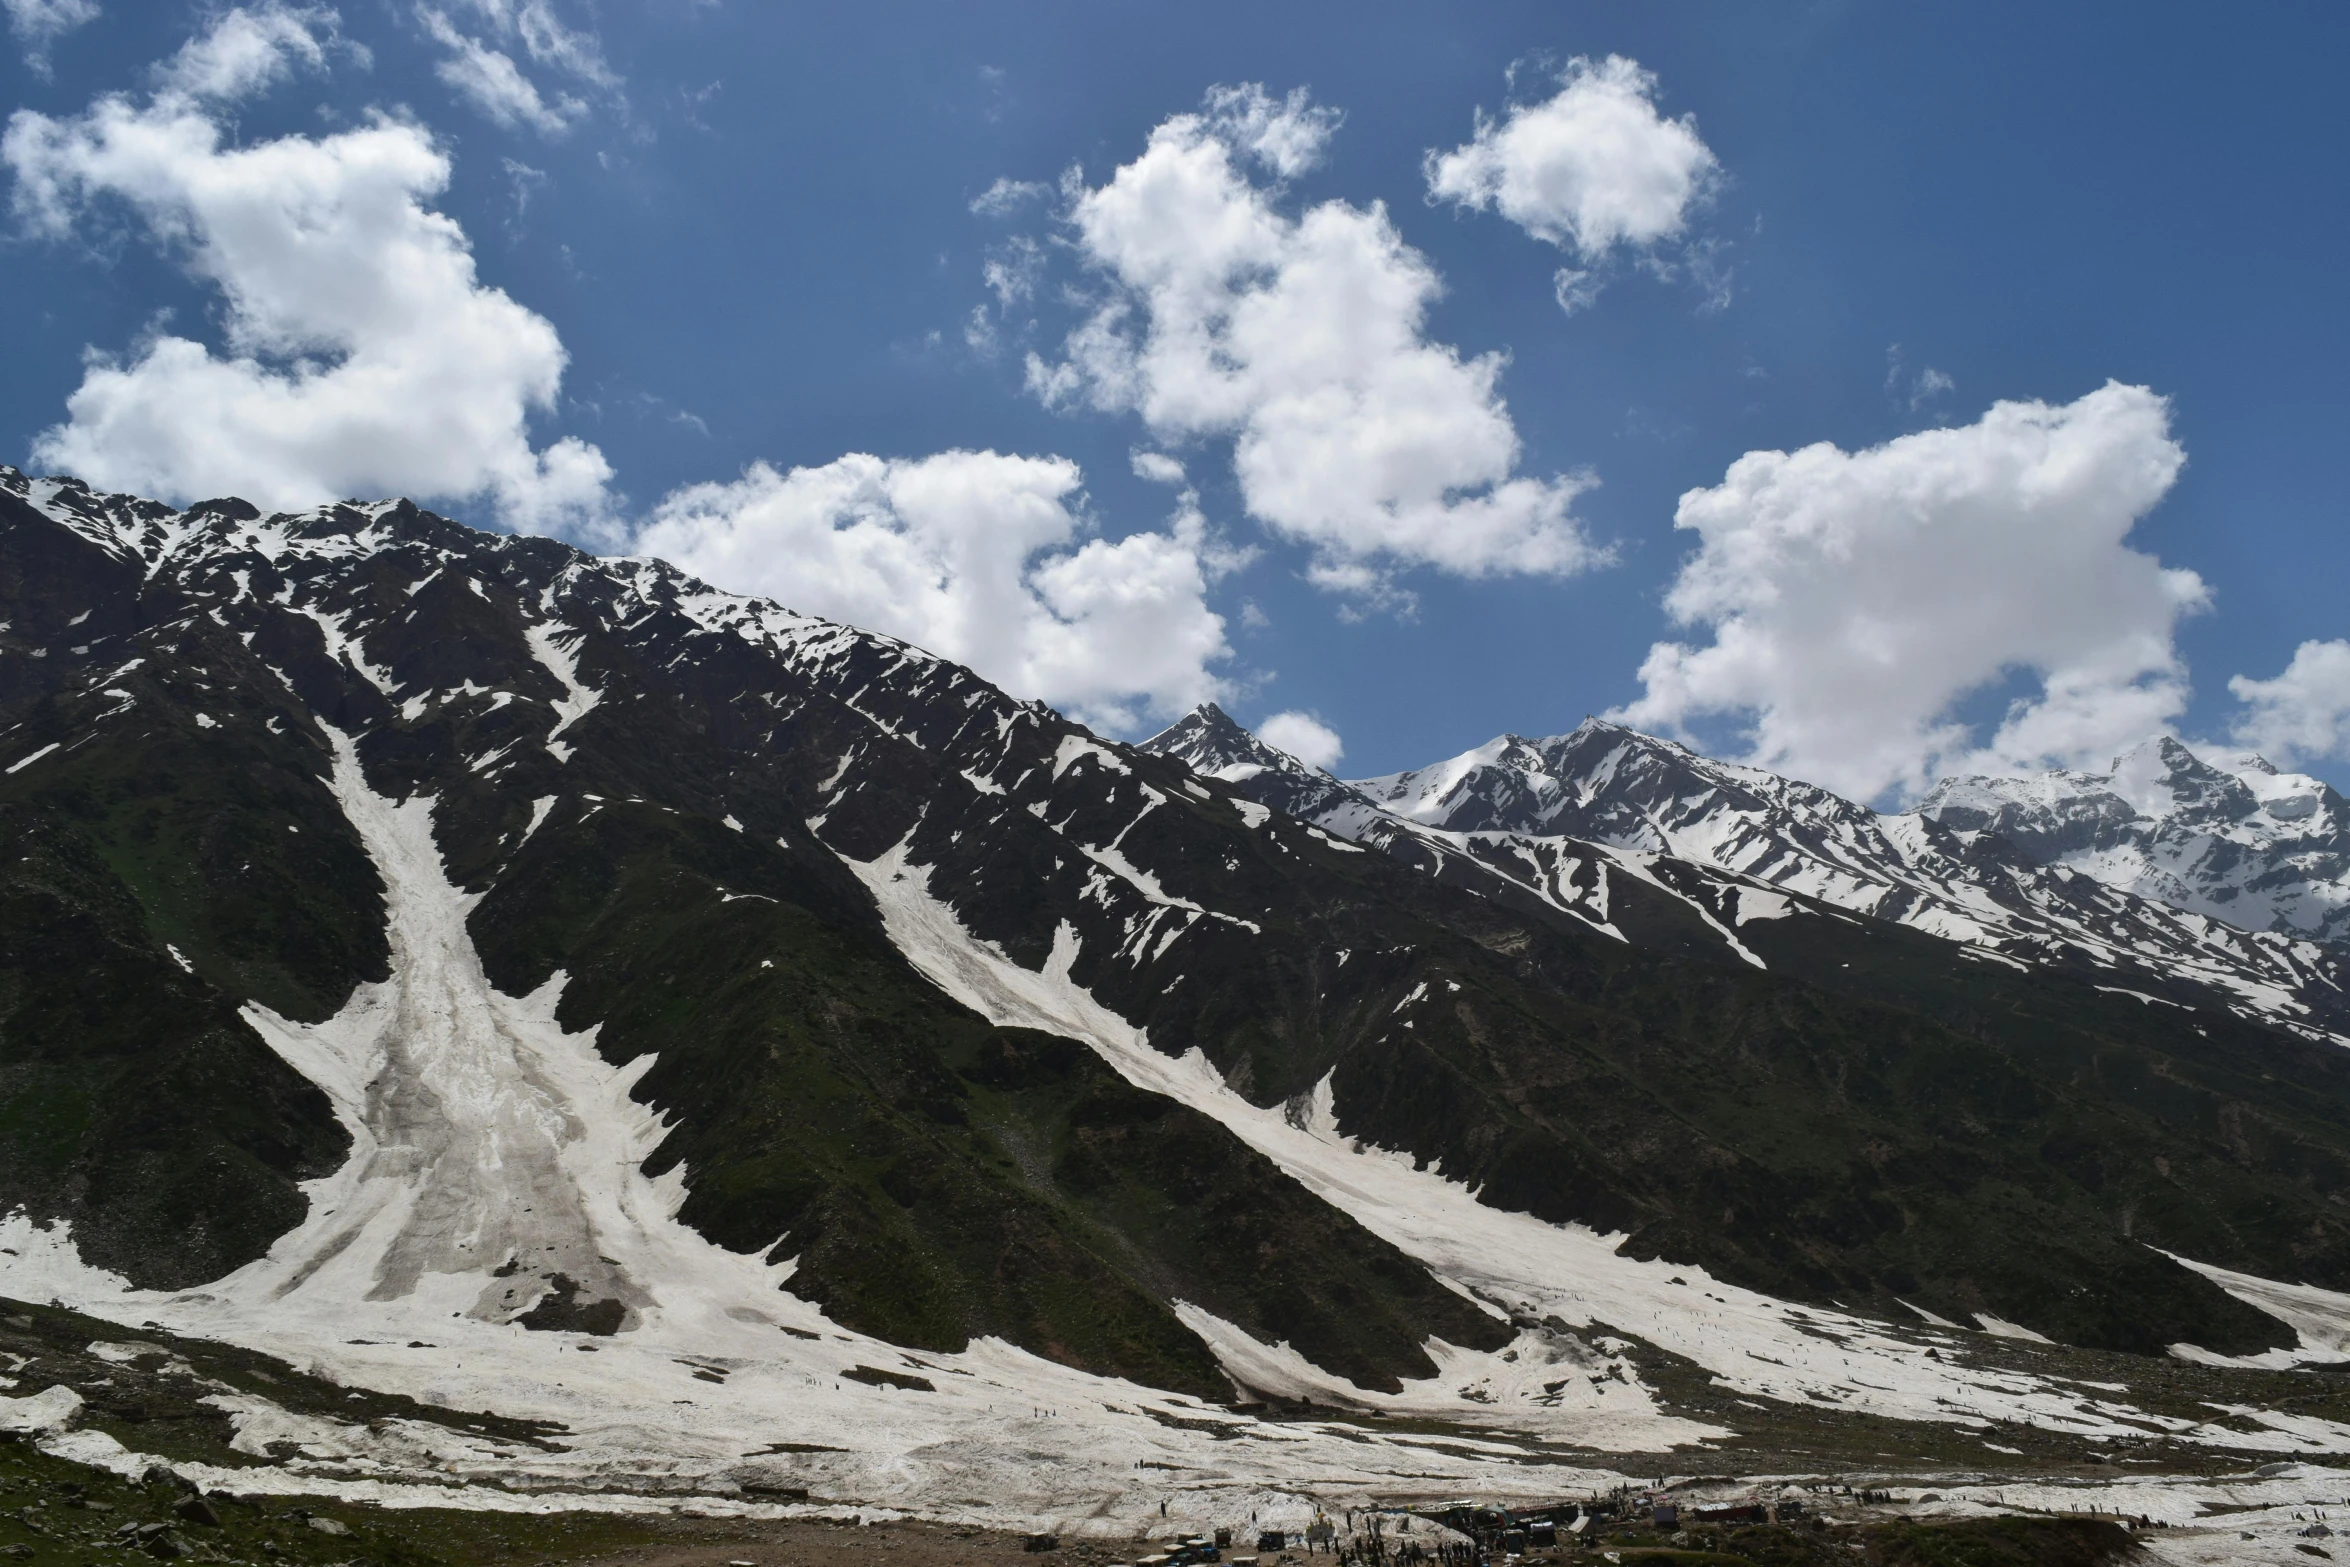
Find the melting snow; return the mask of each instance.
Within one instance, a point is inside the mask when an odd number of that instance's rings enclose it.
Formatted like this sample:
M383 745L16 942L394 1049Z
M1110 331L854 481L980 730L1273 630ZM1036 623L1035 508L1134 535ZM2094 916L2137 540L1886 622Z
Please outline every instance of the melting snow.
M564 647L558 637L579 634L559 624L542 623L526 629L525 637L534 655L564 689L566 695L551 704L558 719L546 736L546 749L560 761L567 762L572 748L557 743L558 737L600 703L603 694L580 683L575 652Z
M1254 1105L1232 1090L1198 1049L1172 1059L1071 980L1079 940L1065 923L1042 970L1030 972L970 934L928 889L929 872L907 863L903 844L870 863L849 862L874 892L892 939L912 963L949 993L999 1024L1043 1029L1087 1042L1128 1080L1214 1117L1317 1194L1428 1267L1435 1277L1524 1321L1556 1320L1575 1332L1613 1327L1695 1361L1736 1392L1786 1401L1825 1399L1845 1408L1889 1417L1980 1426L1995 1420L2026 1422L2087 1437L2137 1435L2154 1426L2181 1440L2290 1451L2296 1438L2283 1430L2246 1433L2102 1402L2084 1403L2072 1386L2022 1373L1961 1366L1934 1355L1935 1338L1835 1311L1799 1307L1713 1280L1697 1268L1623 1258L1614 1237L1487 1207L1466 1187L1401 1155L1358 1144L1337 1131L1327 1078L1302 1114ZM1463 1388L1448 1375L1394 1394L1395 1408L1446 1409L1453 1419L1490 1420L1558 1439L1609 1445L1624 1429L1594 1406L1462 1405ZM1301 1375L1276 1346L1246 1347L1220 1329L1221 1346L1236 1366L1282 1365ZM1703 1430L1655 1410L1685 1441ZM1507 1365L1497 1357L1471 1357L1494 1375ZM2350 1427L2334 1427L2339 1440L2350 1444Z
M2101 992L2131 997L2149 1005L2166 1005L2192 1011L2192 1007L2170 999L2131 989L2115 986L2099 985L2092 987Z
M1974 1316L1983 1331L1994 1336L2050 1345L2053 1341L2035 1331L1982 1312L1975 1312Z
M2233 1358L2217 1356L2190 1346L2172 1346L2172 1352L2185 1358L2230 1364L2249 1364L2281 1367L2311 1362L2330 1363L2350 1361L2350 1295L2304 1284L2289 1284L2235 1272L2168 1253L2180 1264L2209 1278L2226 1292L2292 1327L2300 1340L2296 1349L2270 1351L2261 1356Z
M629 1094L652 1058L615 1068L554 1020L562 976L519 998L489 986L465 925L476 898L450 884L433 839L430 798L393 802L367 788L350 739L333 731L335 793L385 880L392 978L359 987L334 1019L305 1026L251 1006L246 1015L278 1051L327 1092L355 1145L343 1168L306 1186L309 1216L258 1261L201 1290L145 1292L80 1261L67 1226L0 1219L0 1294L67 1301L102 1316L251 1345L347 1380L454 1407L553 1421L564 1428L553 1452L397 1420L374 1427L299 1416L244 1394L225 1406L244 1441L297 1440L314 1457L269 1470L179 1466L204 1486L505 1510L671 1506L680 1495L756 1482L800 1486L872 1509L1124 1536L1159 1518L1187 1529L1309 1512L1305 1495L1496 1495L1607 1484L1607 1474L1533 1460L1522 1451L1458 1452L1306 1422L1264 1423L1177 1395L1080 1373L987 1338L958 1355L925 1355L937 1390L918 1394L844 1379L858 1365L903 1365L893 1346L843 1330L786 1288L794 1263L723 1251L675 1221L685 1172L647 1180L640 1166L666 1128ZM41 1431L52 1450L135 1474L152 1461L95 1432L65 1431L79 1400L62 1390L0 1402L0 1424ZM520 1325L555 1273L625 1313L623 1330L602 1339ZM1644 1447L1706 1434L1617 1389L1588 1404L1582 1428ZM809 1510L704 1497L696 1508L765 1513ZM1181 1487L1137 1488L1143 1464L1187 1476ZM774 1453L779 1437L822 1445L818 1453Z

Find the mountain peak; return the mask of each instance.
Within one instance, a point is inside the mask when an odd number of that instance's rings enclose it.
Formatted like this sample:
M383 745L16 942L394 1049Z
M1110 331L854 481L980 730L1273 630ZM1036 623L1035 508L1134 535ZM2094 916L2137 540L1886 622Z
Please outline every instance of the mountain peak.
M1946 778L1919 803L1916 814L1957 830L1995 832L2039 864L2063 867L2157 901L2245 928L2335 940L2350 934L2350 803L2318 780L2284 772L2248 753L2208 760L2174 735L2150 738L2118 754L2107 774L2056 770L2029 777Z
M2109 776L2119 776L2128 773L2143 775L2158 773L2174 774L2206 769L2206 764L2175 736L2165 734L2152 736L2126 749L2115 756L2108 770Z
M1139 743L1137 750L1181 760L1196 773L1229 781L1263 772L1305 771L1303 764L1276 747L1268 745L1212 701L1206 701L1166 729Z
M1211 700L1200 702L1182 722L1195 723L1206 731L1246 735L1250 732L1216 703Z

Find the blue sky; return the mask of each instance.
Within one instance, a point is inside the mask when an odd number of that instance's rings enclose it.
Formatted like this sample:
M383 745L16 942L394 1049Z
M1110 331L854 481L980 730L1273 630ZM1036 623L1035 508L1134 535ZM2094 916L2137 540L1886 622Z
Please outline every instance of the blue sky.
M2350 689L2339 169L2350 114L2332 78L2350 23L2337 7L2281 6L2225 26L2186 6L883 5L814 9L689 0L452 0L303 9L8 0L11 213L0 456L183 499L238 488L292 503L399 488L480 522L663 550L723 585L843 614L966 659L1103 727L1145 733L1186 701L1215 694L1245 721L1306 714L1342 741L1350 776L1612 712L1863 795L1894 800L1951 768L2088 763L2159 729L2343 778ZM1150 226L1181 187L1254 226L1247 260L1220 272L1193 221ZM1280 731L1322 761L1330 743L1300 717ZM1332 277L1372 289L1373 305L1331 305Z

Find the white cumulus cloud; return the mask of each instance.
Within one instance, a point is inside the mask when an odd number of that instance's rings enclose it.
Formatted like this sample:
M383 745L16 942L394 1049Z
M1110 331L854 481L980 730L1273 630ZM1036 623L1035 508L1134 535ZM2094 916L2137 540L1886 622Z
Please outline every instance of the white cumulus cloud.
M730 590L766 595L800 610L894 635L973 668L1016 695L1041 699L1101 728L1129 731L1150 716L1169 717L1224 692L1211 667L1229 656L1222 619L1208 608L1204 594L1219 560L1196 511L1186 505L1170 528L1118 539L1083 538L1079 468L1067 459L952 451L908 461L858 455L787 472L756 464L737 481L690 486L662 500L634 545Z
M2268 681L2239 676L2230 679L2229 689L2247 708L2235 721L2231 735L2238 744L2255 749L2274 761L2290 765L2320 760L2350 758L2350 640L2303 641L2282 673Z
M1212 91L1203 110L1161 123L1142 154L1095 189L1074 178L1067 218L1078 254L1098 275L1105 294L1053 363L1029 356L1029 386L1050 405L1084 401L1101 410L1137 412L1160 440L1228 436L1244 506L1273 532L1312 548L1314 578L1332 589L1377 594L1394 568L1425 565L1471 577L1499 573L1571 574L1601 559L1570 510L1587 477L1520 475L1520 440L1498 390L1503 356L1468 357L1425 336L1425 316L1442 283L1425 257L1402 241L1383 207L1327 201L1291 216L1282 183L1311 169L1337 121L1297 92L1276 100L1254 86Z
M1137 476L1150 482L1171 485L1182 485L1186 477L1185 469L1180 461L1165 453L1138 449L1129 454L1132 470Z
M2067 405L2001 401L1971 426L1928 430L1854 453L1823 443L1794 452L1751 451L1731 466L1720 485L1684 494L1675 521L1700 541L1666 596L1676 623L1710 632L1710 643L1658 642L1640 668L1645 694L1612 716L1681 733L1697 718L1723 715L1748 725L1749 760L1865 799L1920 790L1939 772L2095 764L2174 721L2189 695L2173 635L2178 620L2209 602L2202 579L2129 546L2130 530L2170 489L2186 456L2169 431L2169 403L2146 388L2111 383ZM1964 697L2018 678L2033 683L1981 744L1953 712Z
M1648 250L1685 234L1691 214L1720 182L1721 164L1699 135L1693 117L1665 118L1656 107L1657 78L1630 59L1612 55L1599 62L1578 56L1564 68L1557 93L1543 102L1511 106L1498 121L1479 112L1472 141L1446 152L1428 152L1423 167L1431 198L1473 209L1493 209L1529 233L1574 254L1583 265L1561 270L1556 281L1557 301L1570 313L1589 304L1599 290L1598 264L1618 248Z
M1271 714L1258 725L1256 733L1261 740L1309 766L1327 771L1335 767L1345 752L1341 738L1335 730L1305 712L1291 710Z
M17 214L33 232L64 240L98 207L118 202L221 300L221 348L159 332L120 356L93 351L64 421L35 440L33 460L96 483L180 500L236 493L267 507L293 507L346 496L404 493L445 502L486 497L513 527L595 533L607 513L609 468L598 449L571 438L533 447L529 419L554 409L567 356L551 323L480 281L463 230L428 204L449 182L449 159L423 127L383 115L352 131L235 144L224 119L228 104L300 65L318 66L331 39L332 13L266 7L230 10L158 72L159 88L145 100L110 94L69 120L18 110L0 142Z
M1246 154L1281 180L1304 174L1320 162L1328 142L1343 121L1341 110L1313 104L1307 88L1295 87L1283 98L1275 101L1257 84L1212 87L1204 97L1204 120L1214 136L1225 145Z

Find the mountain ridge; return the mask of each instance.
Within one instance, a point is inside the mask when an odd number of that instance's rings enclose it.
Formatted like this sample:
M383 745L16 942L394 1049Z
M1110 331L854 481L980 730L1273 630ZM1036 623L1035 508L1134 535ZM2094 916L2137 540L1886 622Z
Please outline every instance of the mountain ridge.
M2182 742L2162 736L2119 755L2105 774L2058 770L2029 778L1950 778L1935 784L1915 811L1962 830L1995 832L2044 866L2061 865L2163 902L2256 930L2280 931L2338 944L2350 936L2350 801L2313 776L2283 773L2255 754L2240 754L2223 767L2206 762Z
M1204 779L1178 759L1104 739L906 644L719 592L654 561L600 560L551 541L492 536L390 501L273 518L225 501L181 511L0 471L0 588L9 598L0 806L111 873L125 963L315 1028L387 976L384 855L350 825L383 802L430 800L428 837L488 986L553 1009L514 1025L553 1052L583 1037L660 1126L640 1165L695 1233L733 1253L793 1262L792 1290L855 1329L942 1354L997 1336L1072 1366L1203 1392L1279 1343L1364 1391L1410 1386L1532 1331L1430 1277L1428 1260L1312 1184L1289 1143L1234 1140L1250 1117L1288 1106L1322 1141L1385 1151L1477 1194L1480 1210L1615 1234L1624 1268L1663 1258L1793 1299L1983 1315L2106 1347L2269 1353L2293 1335L2148 1243L2254 1274L2345 1281L2345 1227L2312 1191L2339 1190L2341 1050L2218 1011L2190 1017L2063 978L1956 960L1947 941L1670 856L1555 839L1530 870L1523 835L1425 830L1364 810L1386 853L1251 793L1282 781L1348 811L1363 797L1327 775ZM136 1260L145 1232L74 1179L138 1138L100 1129L0 1194L108 1256ZM645 1307L519 1256L483 1320ZM958 1000L955 963L1059 995L1046 1030ZM897 876L927 889L911 909L960 946L913 960ZM316 1116L320 1153L280 1162L281 1205L332 1152L335 1117ZM174 810L235 834L203 853L166 832ZM87 1107L103 1090L50 1077L47 1103ZM2019 1224L2043 1237L2029 1255L2000 1239Z
M1651 857L1903 925L1961 944L1985 959L2097 972L2158 993L2187 982L2239 1013L2321 1038L2350 1038L2350 954L2335 944L2275 931L2249 931L2028 852L1958 807L1890 816L1758 768L1714 761L1679 745L1595 718L1548 740L1509 735L1430 767L1345 784L1264 747L1217 709L1212 722L1195 714L1142 745L1185 756L1213 773L1246 755L1244 788L1348 836L1393 847L1400 829L1478 856L1498 868L1570 854L1575 843Z

